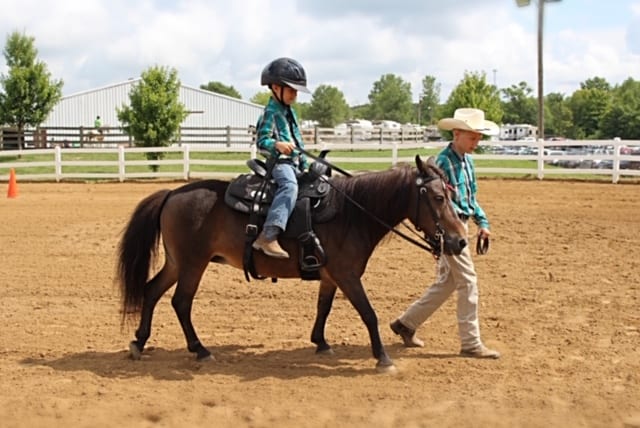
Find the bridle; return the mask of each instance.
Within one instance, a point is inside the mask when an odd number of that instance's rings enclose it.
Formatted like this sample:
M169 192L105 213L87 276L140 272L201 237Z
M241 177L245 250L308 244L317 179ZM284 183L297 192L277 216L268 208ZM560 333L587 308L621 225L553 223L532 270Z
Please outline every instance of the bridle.
M425 231L423 240L430 245L434 258L439 259L442 253L444 246L444 240L445 232L440 222L440 217L434 208L428 195L429 191L427 184L439 178L437 175L431 175L420 173L416 179L416 184L418 188L418 200L416 206L415 229L420 232L424 232L422 228L417 224L420 214L421 201L424 199L427 207L435 225L435 236L430 236ZM445 194L446 194L446 188L444 180L442 180L442 187Z

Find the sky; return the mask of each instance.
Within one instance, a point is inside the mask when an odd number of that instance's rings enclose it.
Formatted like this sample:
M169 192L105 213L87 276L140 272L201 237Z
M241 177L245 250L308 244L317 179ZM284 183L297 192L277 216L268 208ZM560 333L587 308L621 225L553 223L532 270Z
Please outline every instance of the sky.
M64 80L63 95L70 95L139 77L150 66L175 67L182 84L197 87L210 81L218 81L234 87L246 100L266 88L260 86L260 74L265 65L275 58L286 56L297 59L305 67L311 91L320 85L330 85L342 90L348 105L366 104L373 84L386 74L395 74L411 84L414 102L419 99L424 76L434 76L441 87L441 102L445 102L451 91L463 78L465 72L484 72L488 82L503 88L525 81L537 95L537 64L538 0L519 8L514 0L107 0L0 0L0 33L3 49L8 35L15 30L34 38L39 59L45 62L53 78ZM587 79L598 76L615 85L630 77L640 81L640 0L564 0L544 2L544 93L557 92L570 95ZM0 72L7 75L6 62L1 57ZM298 101L309 102L312 96L300 94Z

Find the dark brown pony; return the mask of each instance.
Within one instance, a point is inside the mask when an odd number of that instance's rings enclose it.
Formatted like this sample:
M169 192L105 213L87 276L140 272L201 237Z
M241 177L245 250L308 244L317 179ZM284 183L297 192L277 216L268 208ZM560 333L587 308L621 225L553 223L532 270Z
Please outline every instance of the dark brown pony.
M150 334L153 311L161 296L177 282L172 304L185 335L188 351L196 353L199 360L212 358L210 352L200 342L191 321L192 303L205 269L210 262L228 264L239 269L243 269L243 253L248 215L233 210L224 203L224 193L230 183L218 180L204 180L187 184L174 190L163 190L153 193L138 204L125 229L119 247L118 276L122 293L123 317L140 315L140 323L130 347L131 358L139 359ZM380 371L396 370L385 350L379 334L377 317L365 293L361 279L369 259L377 245L394 226L407 219L448 254L459 254L467 244L464 227L453 210L444 177L431 158L425 163L416 155L416 168L405 165L378 172L330 179L334 189L331 202L337 210L337 215L329 222L315 225L314 229L326 252L327 262L320 270L320 284L316 318L311 335L317 353L333 353L324 336L325 325L338 287L357 311L367 328L371 341L372 351ZM300 278L297 241L281 239L281 244L291 255L291 259L273 259L259 252L254 253L255 266L260 276L275 278ZM152 258L156 255L161 237L165 251L165 260L162 269L148 281Z

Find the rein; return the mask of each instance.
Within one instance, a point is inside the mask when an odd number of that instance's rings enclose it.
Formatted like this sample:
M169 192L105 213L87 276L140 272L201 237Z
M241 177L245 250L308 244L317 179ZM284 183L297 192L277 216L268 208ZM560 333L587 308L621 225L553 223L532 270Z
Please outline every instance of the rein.
M436 235L435 239L427 238L421 236L412 231L416 235L424 242L420 242L391 226L376 216L348 195L341 190L335 187L331 181L321 175L321 179L366 214L389 231L394 233L402 238L406 241L418 247L431 253L436 260L439 259L442 252L444 232L439 222L436 213L427 197L427 204L436 224ZM350 173L338 167L321 157L312 154L299 147L296 150L309 157L335 170L348 177L354 177ZM415 183L419 188L419 199L429 191L425 185L438 177L425 177L419 176ZM403 222L404 226L411 230L407 225ZM418 211L420 205L418 200Z
M476 245L476 253L479 255L484 255L488 253L490 243L489 241L489 237L487 237L483 238L482 235L478 235Z

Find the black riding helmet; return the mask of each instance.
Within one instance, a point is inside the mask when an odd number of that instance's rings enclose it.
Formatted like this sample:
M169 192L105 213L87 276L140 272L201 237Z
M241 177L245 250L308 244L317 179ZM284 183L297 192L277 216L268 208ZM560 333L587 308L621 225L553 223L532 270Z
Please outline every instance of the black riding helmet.
M290 58L283 57L272 61L263 70L261 76L261 85L266 85L270 87L272 84L276 84L288 86L298 91L310 93L309 89L306 87L307 83L307 80L305 71L301 64L295 60Z

